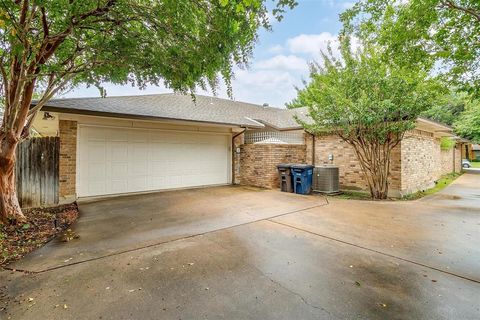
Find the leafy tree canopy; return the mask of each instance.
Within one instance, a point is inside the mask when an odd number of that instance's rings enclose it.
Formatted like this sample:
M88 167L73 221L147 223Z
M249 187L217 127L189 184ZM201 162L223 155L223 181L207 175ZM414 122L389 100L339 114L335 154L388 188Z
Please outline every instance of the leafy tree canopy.
M161 82L173 89L183 91L194 90L197 85L216 87L220 74L229 86L233 64L246 64L257 38L257 30L262 27L271 29L265 0L83 0L79 1L63 0L1 0L0 5L0 63L2 70L3 95L14 103L15 98L5 86L15 81L15 77L22 77L27 81L35 79L36 91L43 91L48 99L52 92L64 89L69 85L83 83L94 85L107 81L117 84L131 83L140 87ZM285 9L294 6L295 0L278 0L273 12L276 18L281 19Z
M443 87L434 80L427 78L427 72L384 62L377 47L365 46L357 52L352 52L348 44L348 39L342 39L342 59L335 59L331 54L323 54L323 62L311 64L310 82L305 83L305 88L298 90L298 96L288 107L307 107L314 123L302 123L308 131L316 133L333 132L353 147L367 180L372 197L382 199L387 198L391 152L403 137L405 132L414 128L417 117L435 103L436 95Z
M351 51L349 47L342 45L342 59L336 59L330 54L323 54L323 59L321 63L316 62L311 65L310 80L303 89L298 90L298 96L288 107L308 107L311 116L314 120L312 124L304 124L311 132L335 131L347 139L350 135L355 136L360 132L366 133L369 138L383 142L392 134L401 136L405 131L413 128L416 120L420 114L435 105L438 95L444 89L435 79L429 79L426 72L396 65L384 63L378 49L374 47L365 48L355 53Z
M458 119L461 114L465 109L465 105L470 97L464 92L450 92L447 94L439 97L438 103L434 105L429 109L421 115L432 120L446 124L451 126Z
M454 124L455 132L459 135L468 139L475 143L480 143L480 100L475 100L471 101L468 101L466 105L465 110L455 122Z
M359 0L353 7L342 14L341 19L344 24L344 33L353 33L361 38L381 46L385 50L384 61L396 61L400 64L418 67L445 75L445 79L455 86L460 86L475 94L480 96L480 1L473 0Z

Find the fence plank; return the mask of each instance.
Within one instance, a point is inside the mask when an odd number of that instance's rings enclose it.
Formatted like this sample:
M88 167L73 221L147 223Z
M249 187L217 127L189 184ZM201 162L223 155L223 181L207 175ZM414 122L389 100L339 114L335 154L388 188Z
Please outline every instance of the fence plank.
M33 138L23 141L19 146L17 150L16 182L17 186L17 194L22 208L46 206L58 204L59 166L59 149L60 143L58 137L43 137L41 138Z

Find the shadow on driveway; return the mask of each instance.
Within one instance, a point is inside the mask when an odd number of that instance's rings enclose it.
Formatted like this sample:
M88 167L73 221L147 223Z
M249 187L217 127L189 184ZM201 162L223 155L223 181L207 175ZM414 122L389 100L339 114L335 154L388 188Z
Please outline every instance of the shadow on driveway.
M303 196L262 189L234 186L204 188L117 197L87 202L79 202L80 218L72 228L81 238L68 242L63 242L58 239L52 241L42 248L32 253L9 267L21 270L37 272L129 251L162 243L226 228L326 204L325 198Z

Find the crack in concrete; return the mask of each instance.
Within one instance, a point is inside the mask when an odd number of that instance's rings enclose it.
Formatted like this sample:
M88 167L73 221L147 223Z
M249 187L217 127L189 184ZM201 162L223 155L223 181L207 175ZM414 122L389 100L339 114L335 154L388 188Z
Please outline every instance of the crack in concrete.
M285 286L280 282L272 278L256 266L252 264L248 264L260 273L266 278L276 285L280 287L286 291L300 298L303 303L312 308L320 310L325 312L332 317L336 319L342 319L323 307L310 303L306 298L299 293Z

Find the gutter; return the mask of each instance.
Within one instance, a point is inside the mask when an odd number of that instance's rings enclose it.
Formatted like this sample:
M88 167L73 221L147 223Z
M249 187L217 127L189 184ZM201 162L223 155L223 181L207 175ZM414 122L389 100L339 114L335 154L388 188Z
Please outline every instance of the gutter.
M175 121L191 123L198 123L216 125L228 126L233 127L244 126L245 124L234 123L224 122L219 122L204 120L186 119L167 117L147 115L143 115L122 113L109 112L103 111L96 111L80 109L76 109L59 107L54 107L46 105L40 110L68 114L82 115L103 117L124 119L135 120L158 121ZM260 129L265 126L256 121L248 126ZM258 125L256 126L256 122Z

